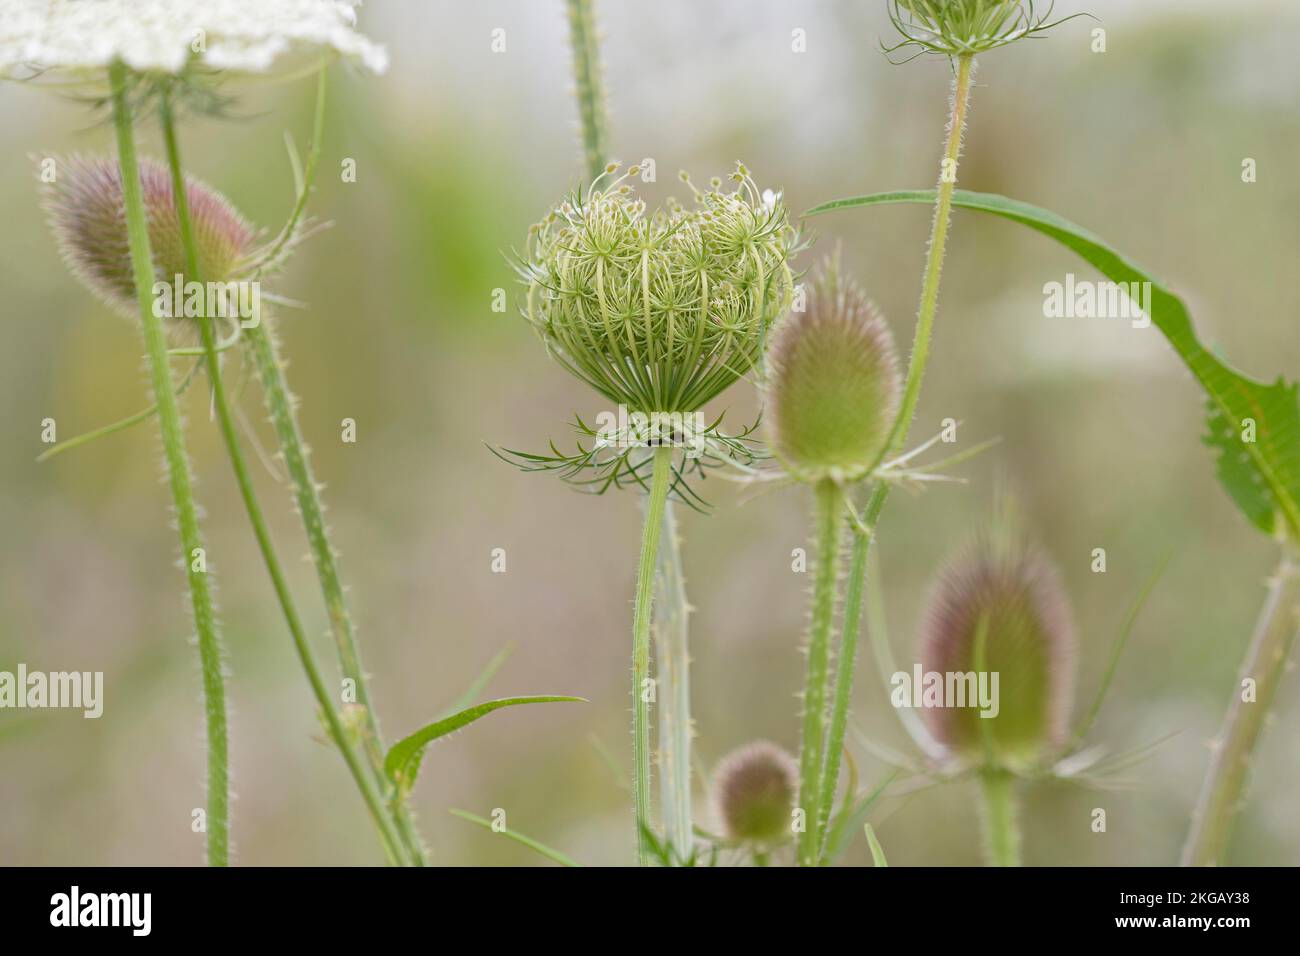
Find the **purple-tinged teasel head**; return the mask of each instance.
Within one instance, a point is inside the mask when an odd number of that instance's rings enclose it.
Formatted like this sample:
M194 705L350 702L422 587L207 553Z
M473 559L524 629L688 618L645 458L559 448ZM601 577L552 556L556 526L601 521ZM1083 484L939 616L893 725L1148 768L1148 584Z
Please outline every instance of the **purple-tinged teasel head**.
M888 327L862 290L833 264L825 268L809 293L804 311L791 313L776 333L770 350L767 407L774 433L776 454L795 477L812 483L825 478L849 480L860 478L878 464L888 440L899 405L901 386L895 347Z
M732 751L720 761L715 771L713 788L717 816L728 840L771 846L785 841L791 836L791 820L798 787L798 765L789 753L777 745L767 741L755 741Z
M988 711L997 715L982 718L978 696L965 707L947 706L925 710L932 733L953 757L963 762L1022 770L1037 764L1065 742L1073 696L1075 641L1070 605L1057 569L1045 555L1029 546L1005 528L982 534L944 570L932 589L922 627L921 661L924 674L939 673L947 685L949 675L997 673L996 694ZM992 690L994 682L986 678L985 686Z
M56 160L54 181L45 186L44 206L61 252L71 271L99 297L121 313L133 316L139 311L126 229L121 177L117 163L107 158L75 156ZM224 282L236 280L254 247L256 232L219 192L187 176L186 191L203 282ZM176 274L186 277L185 256L173 202L170 170L158 161L141 160L140 178L156 281L174 284Z

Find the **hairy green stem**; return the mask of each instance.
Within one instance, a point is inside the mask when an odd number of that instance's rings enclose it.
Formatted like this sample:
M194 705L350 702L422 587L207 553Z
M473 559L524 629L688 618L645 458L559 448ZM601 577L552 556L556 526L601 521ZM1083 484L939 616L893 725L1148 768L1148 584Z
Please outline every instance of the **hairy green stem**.
M974 66L972 54L958 57L950 107L950 117L925 268L918 316L902 400L885 453L886 459L902 450L908 438L928 360L950 222L952 202L968 109ZM852 673L860 624L863 583L871 541L891 486L882 480L874 486L863 515L865 532L853 536L849 589L845 605L834 708L831 722L833 745L841 747L851 699ZM839 750L827 753L827 768L820 799L821 812L828 817L838 782Z
M959 56L953 87L950 118L946 145L940 171L940 176L917 321L900 410L895 421L888 446L891 452L899 451L905 442L915 411L928 359L934 321L936 313L950 220L952 201L966 120L974 62L973 55Z
M664 506L655 598L655 628L659 690L664 700L659 709L658 739L662 772L661 799L666 835L678 861L689 857L693 843L691 772L691 743L692 733L689 674L689 604L685 588L673 502L667 499ZM593 0L566 0L574 62L575 92L581 122L583 159L589 181L603 174L608 160L608 124Z
M827 721L827 701L830 673L830 647L839 570L841 539L845 518L843 490L830 479L825 479L815 487L815 570L805 686L803 698L804 709L800 765L799 806L804 812L803 831L798 835L797 861L800 866L816 866L821 842L821 791Z
M834 695L820 791L818 857L824 852L825 833L832 817L850 706L866 578L868 547L858 547L856 539L852 551L843 615L841 639L836 664Z
M300 659L332 737L340 749L379 830L389 862L399 863L400 853L396 835L380 795L342 724L335 706L322 679L286 581L245 460L220 364L213 318L204 314L198 320L207 371L220 429L236 481L267 570ZM173 201L185 257L187 281L203 282L180 155L173 109L169 95L164 93L159 100L159 115L171 177Z
M417 865L425 865L425 852L407 805L383 771L384 743L370 695L337 565L336 556L323 515L324 510L297 419L296 404L288 388L283 366L269 321L246 331L281 452L287 466L299 514L308 538L310 550L326 607L342 678L350 682L361 720L360 737L376 786L388 798L393 819L410 860ZM304 210L319 161L328 75L324 68L319 73L312 142L302 180L303 186L287 226L275 243L277 251L293 240L294 230Z
M227 722L220 646L202 549L202 541L180 416L167 355L167 345L161 319L153 312L152 290L155 279L146 215L142 198L127 87L128 68L119 61L110 66L113 109L129 248L171 492L174 501L199 648L205 704L207 743L207 784L206 803L207 861L211 866L226 866L229 859L229 792Z
M566 0L568 11L571 43L574 61L575 91L581 119L583 157L589 179L594 180L603 172L607 161L607 130L604 91L599 54L599 44L592 5L593 0Z
M1020 852L1020 838L1013 775L1005 769L989 768L980 773L983 798L983 815L984 847L987 865L1003 867L1016 867L1021 865Z
M405 805L395 797L395 787L384 777L382 744L353 641L350 618L344 598L332 547L329 541L315 479L310 467L291 395L284 377L284 364L279 355L269 318L264 318L258 325L246 331L246 338L263 387L267 406L283 458L294 489L295 500L308 537L311 552L328 609L343 676L352 681L363 722L359 732L371 765L371 777L387 796L399 836L411 863L424 864L423 850Z
M633 753L634 771L633 786L635 819L637 830L637 863L643 867L648 861L650 814L650 759L649 698L652 686L649 680L649 665L653 588L666 501L672 481L672 447L664 445L654 448L653 467L639 557L634 607L632 664L633 678Z
M1272 578L1224 723L1213 745L1213 753L1181 859L1184 866L1222 865L1229 844L1234 818L1243 801L1251 760L1300 626L1300 565L1294 552L1288 548ZM1253 681L1254 695L1245 699L1247 681Z
M677 862L689 860L693 844L693 828L691 794L691 720L688 635L690 610L686 595L674 512L669 501L665 505L655 591L653 620L655 637L658 708L658 749L659 753L661 806L666 838Z

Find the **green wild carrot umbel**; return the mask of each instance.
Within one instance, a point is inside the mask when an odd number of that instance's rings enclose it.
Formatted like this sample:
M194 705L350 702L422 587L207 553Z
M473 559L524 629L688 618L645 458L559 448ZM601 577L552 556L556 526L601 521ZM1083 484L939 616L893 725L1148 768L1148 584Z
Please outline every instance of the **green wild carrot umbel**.
M729 191L718 178L700 189L682 174L693 195L689 205L673 200L656 212L634 193L635 165L621 174L614 163L584 191L573 192L532 229L518 271L527 288L522 311L556 361L614 405L601 416L615 423L595 432L579 420L579 431L592 443L572 456L512 455L526 470L554 470L595 490L634 482L647 490L648 500L637 574L633 619L633 790L639 864L647 863L651 841L649 703L656 696L649 665L652 595L665 506L670 491L692 504L687 478L707 458L741 453L743 445L704 424L699 409L740 377L759 371L767 332L792 299L794 279L789 262L799 245L779 193L760 190L743 164L737 164Z

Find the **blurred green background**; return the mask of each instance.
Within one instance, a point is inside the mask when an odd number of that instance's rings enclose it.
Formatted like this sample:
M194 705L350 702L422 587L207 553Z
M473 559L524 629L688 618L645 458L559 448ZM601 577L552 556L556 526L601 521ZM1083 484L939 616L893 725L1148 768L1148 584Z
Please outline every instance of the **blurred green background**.
M509 824L592 864L631 860L631 799L598 754L598 743L629 764L628 629L641 509L631 493L584 498L549 477L519 474L492 456L484 443L538 450L602 404L549 360L517 314L492 312L493 289L515 290L506 255L580 171L562 3L375 1L361 10L361 30L389 45L393 69L377 80L336 68L315 214L335 224L302 250L275 290L311 305L279 316L305 432L313 445L383 726L390 739L435 717L505 643L516 647L489 694L574 693L592 703L504 711L431 750L413 799L438 863L536 864L541 859L445 812L507 810ZM890 500L879 550L890 636L899 662L910 667L925 590L942 561L988 513L1000 475L1016 487L1037 535L1064 571L1080 632L1078 711L1093 691L1129 603L1166 555L1170 565L1142 615L1093 738L1114 752L1165 740L1107 793L1048 783L1025 788L1026 862L1041 864L1174 864L1277 548L1241 518L1214 478L1198 390L1158 333L1117 321L1044 319L1042 284L1092 272L1059 246L1011 225L957 212L931 365L914 434L928 437L946 416L962 420L963 442L1001 435L1002 445L961 469L971 481ZM12 83L0 85L0 311L0 668L104 670L105 716L92 722L71 711L0 711L0 864L198 864L203 854L189 815L202 801L203 748L198 673L154 425L143 426L37 465L41 419L55 417L62 439L133 412L148 402L139 332L95 301L63 268L39 206L33 157L112 148L109 132L83 104ZM1300 147L1300 12L1287 2L1057 4L1100 15L1109 52L1094 54L1086 20L982 58L961 184L1042 204L1102 234L1184 295L1204 336L1238 367L1262 378L1299 374L1300 185L1292 173ZM891 67L877 50L888 29L882 2L662 1L653 5L600 3L614 150L623 161L656 160L656 199L674 190L679 167L705 178L743 158L762 185L782 189L792 211L853 193L933 184L945 116L949 68L935 57ZM184 399L228 649L236 862L247 864L379 863L379 847L342 761L323 744L312 701L270 591L200 387ZM808 501L798 488L743 501L731 485L708 482L714 514L682 516L692 603L697 747L705 764L756 736L796 747L807 579L790 571L790 549L806 545ZM233 120L192 119L183 130L188 166L272 230L288 214L293 182L281 137L308 135L312 83L240 87ZM930 214L914 206L819 217L811 262L835 245L884 311L901 343L909 343ZM1284 682L1230 855L1235 864L1300 863L1298 685ZM974 864L980 859L975 787L958 784L882 801L872 818L892 864ZM886 749L907 747L868 654L862 657L854 712L862 734ZM285 558L307 552L287 491L263 468L257 476ZM331 662L314 574L292 560L297 599ZM737 426L755 413L753 387L742 382L715 405ZM878 779L884 764L857 746L863 779ZM269 446L255 384L243 400ZM1091 808L1107 809L1108 833L1090 832ZM356 445L338 440L343 417L358 421ZM1089 572L1094 547L1107 548L1108 573ZM1242 184L1242 158L1258 160L1258 183ZM492 549L506 549L508 572L491 574ZM792 29L807 30L807 53L791 52ZM490 52L492 29L505 28L507 52ZM356 159L357 182L339 181L343 159ZM860 840L846 860L868 861Z

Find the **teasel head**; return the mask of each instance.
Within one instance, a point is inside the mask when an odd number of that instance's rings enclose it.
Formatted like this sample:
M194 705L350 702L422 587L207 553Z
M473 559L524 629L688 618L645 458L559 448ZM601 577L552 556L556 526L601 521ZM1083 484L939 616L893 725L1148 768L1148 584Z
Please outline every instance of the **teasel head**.
M838 481L855 480L866 475L882 460L900 403L901 379L892 334L874 306L852 278L842 275L837 262L826 264L809 292L803 312L792 312L774 333L769 355L766 408L773 437L773 452L793 477L812 483L828 478Z
M881 46L886 54L914 48L917 55L929 53L953 57L980 54L1025 38L1041 36L1047 31L1083 13L1052 20L1053 0L962 0L888 0L888 12L893 25L903 39L893 46Z
M980 705L926 709L932 734L955 762L1024 773L1054 758L1066 743L1074 689L1075 639L1071 608L1058 571L1046 555L1026 541L1007 505L996 521L951 561L933 586L922 627L921 662L925 673L998 675L994 716L982 717Z
M800 245L779 194L760 191L743 165L738 163L727 190L719 178L700 190L683 174L694 195L689 206L675 201L652 213L630 184L640 167L621 173L613 163L586 193L574 193L532 228L518 270L527 288L523 311L553 357L565 368L614 403L639 412L694 413L740 377L759 369L767 331L793 296L793 276L789 261Z
M768 847L785 842L790 838L792 814L798 790L798 765L794 758L780 746L767 741L755 741L733 750L720 761L714 773L713 792L716 813L725 837L734 843Z
M44 207L66 264L81 281L116 311L134 317L138 307L127 235L121 177L117 162L106 158L75 156L54 161L54 180L44 186ZM200 181L187 177L186 188L203 282L230 282L246 276L252 269L257 233L221 194ZM177 275L190 282L173 199L171 175L165 164L145 159L140 164L140 180L156 281L173 284Z

